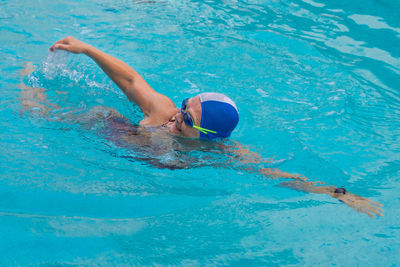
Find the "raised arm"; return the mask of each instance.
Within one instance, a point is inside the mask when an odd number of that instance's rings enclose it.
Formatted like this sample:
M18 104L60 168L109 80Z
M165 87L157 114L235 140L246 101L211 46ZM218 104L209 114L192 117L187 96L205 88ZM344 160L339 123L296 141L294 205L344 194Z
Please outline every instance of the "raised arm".
M166 96L156 92L137 72L124 62L85 43L72 37L67 37L50 46L50 51L54 51L54 49L59 49L78 54L82 53L92 58L113 81L126 95L128 99L138 105L144 114L145 117L140 124L153 125L159 125L165 122L175 114L177 109L172 101Z

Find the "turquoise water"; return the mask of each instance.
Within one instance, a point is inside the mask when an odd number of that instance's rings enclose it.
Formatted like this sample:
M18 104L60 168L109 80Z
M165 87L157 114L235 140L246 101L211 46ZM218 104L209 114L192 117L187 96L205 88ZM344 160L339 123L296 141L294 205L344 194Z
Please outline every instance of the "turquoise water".
M292 265L387 266L400 264L400 153L400 31L399 2L393 0L341 1L118 1L44 1L0 1L0 146L0 265L182 265L187 266L220 265ZM325 195L308 194L276 186L281 182L241 171L238 163L230 162L226 168L213 167L211 163L224 160L209 152L184 152L183 160L193 156L201 165L192 160L190 168L174 170L158 168L136 157L154 157L151 151L118 146L94 125L82 123L88 111L97 105L111 106L137 124L141 118L140 113L110 81L95 64L83 56L47 52L51 44L68 35L72 35L124 60L138 71L153 88L168 96L178 105L184 97L207 91L225 92L236 102L240 113L240 122L231 139L246 145L266 158L274 159L269 166L335 185L383 204L385 212L383 217L372 219ZM34 110L25 110L21 104L21 82L32 88L44 88L46 99L41 100L45 106L54 105L50 112L44 115ZM34 65L35 72L26 77L19 75L25 65Z

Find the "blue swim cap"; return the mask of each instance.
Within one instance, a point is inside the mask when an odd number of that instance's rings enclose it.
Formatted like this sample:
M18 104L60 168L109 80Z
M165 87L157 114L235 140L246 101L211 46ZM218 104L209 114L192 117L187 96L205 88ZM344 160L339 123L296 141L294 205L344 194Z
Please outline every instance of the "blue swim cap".
M202 112L201 123L200 127L218 132L205 134L202 132L200 132L200 138L207 139L224 138L229 137L231 133L237 125L239 120L239 114L236 106L234 102L228 97L223 94L217 93L203 93L199 95L201 100Z

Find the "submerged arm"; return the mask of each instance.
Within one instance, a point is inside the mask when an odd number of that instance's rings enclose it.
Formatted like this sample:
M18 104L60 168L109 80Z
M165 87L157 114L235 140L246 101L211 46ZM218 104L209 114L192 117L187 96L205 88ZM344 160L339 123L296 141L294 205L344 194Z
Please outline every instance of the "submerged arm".
M34 113L38 114L43 117L47 117L50 120L55 120L54 117L49 116L53 110L61 108L55 103L52 103L48 98L46 94L46 89L42 88L34 87L27 85L23 81L23 77L27 76L33 72L34 70L33 64L30 62L24 62L24 68L19 72L20 78L20 82L19 86L20 92L20 102L24 110ZM58 94L63 92L55 91Z
M325 194L337 199L343 203L358 211L359 212L366 213L369 217L373 218L376 216L383 216L383 210L379 207L384 207L379 203L375 202L367 198L362 197L351 193L343 188L338 188L334 186L319 185L315 182L297 181L287 181L279 184L279 186L290 188L300 191L319 194Z
M311 181L306 177L302 175L288 173L275 168L258 168L257 166L261 163L271 162L271 159L263 159L258 153L252 152L247 148L236 142L235 142L233 146L229 146L225 147L229 152L232 158L246 164L242 169L248 172L260 174L270 179L284 178L290 181L281 182L278 186L289 188L304 192L320 194L325 194L337 199L343 203L358 211L366 214L372 218L375 216L383 216L383 210L381 209L382 205L369 199L351 193L343 188L338 188L335 186L328 186L324 183Z

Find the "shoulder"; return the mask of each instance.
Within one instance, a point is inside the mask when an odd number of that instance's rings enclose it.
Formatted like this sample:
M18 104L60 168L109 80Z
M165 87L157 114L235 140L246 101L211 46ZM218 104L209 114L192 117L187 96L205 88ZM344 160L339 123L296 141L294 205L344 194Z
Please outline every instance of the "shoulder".
M157 93L156 93L153 100L151 101L151 105L149 115L144 118L140 123L140 125L155 126L162 125L174 116L175 116L178 111L179 113L179 110L176 106L172 101L171 99L164 95Z

